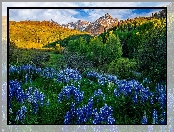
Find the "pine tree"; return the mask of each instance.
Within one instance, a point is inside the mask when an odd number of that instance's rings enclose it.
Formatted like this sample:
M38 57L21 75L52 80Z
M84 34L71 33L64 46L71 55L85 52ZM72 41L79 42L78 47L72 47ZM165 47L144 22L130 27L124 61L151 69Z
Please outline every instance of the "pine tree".
M109 34L109 36L106 42L107 47L107 51L106 51L108 54L108 61L111 62L112 60L116 60L122 56L123 52L122 53L122 48L119 37L118 36L118 35L113 34L113 31L110 31Z

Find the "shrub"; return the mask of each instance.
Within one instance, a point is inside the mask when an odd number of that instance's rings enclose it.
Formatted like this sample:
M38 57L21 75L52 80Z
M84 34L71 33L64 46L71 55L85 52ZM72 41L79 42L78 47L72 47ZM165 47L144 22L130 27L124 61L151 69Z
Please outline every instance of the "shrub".
M78 69L80 73L82 73L87 69L91 69L93 66L91 62L87 60L88 59L84 56L80 55L77 53L71 53L67 52L69 53L64 53L64 59L67 67L70 68L74 69Z
M56 44L54 52L55 54L59 54L63 52L64 48L59 45L61 44Z
M50 57L49 53L47 52L35 49L23 49L19 48L14 44L16 43L10 42L9 47L9 60L10 64L26 64L30 62L34 63L37 67L44 67L44 64L42 63L49 61Z
M132 78L133 76L133 72L135 69L136 63L133 59L132 61L127 58L120 58L117 60L115 60L110 63L108 70L109 73L116 74L119 78L124 79Z
M138 54L136 56L136 60L137 58L140 67L140 71L141 71L144 77L147 77L152 81L156 83L162 81L162 80L166 81L166 77L167 61L167 51L166 32L166 28L162 29L161 28L157 28L152 31L149 31L148 35L143 39L142 44L142 48L138 50Z

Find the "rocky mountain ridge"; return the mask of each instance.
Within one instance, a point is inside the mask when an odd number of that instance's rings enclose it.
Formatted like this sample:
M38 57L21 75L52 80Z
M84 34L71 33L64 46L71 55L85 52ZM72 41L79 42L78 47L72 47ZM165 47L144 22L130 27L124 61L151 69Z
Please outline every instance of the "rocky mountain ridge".
M113 18L109 13L106 13L105 15L99 18L94 22L85 21L79 20L77 22L73 22L66 24L62 24L61 26L65 27L63 28L77 29L75 30L85 31L89 33L93 36L96 36L102 33L106 30L106 31L110 28L114 27L124 22L125 21L132 20L130 19L129 18L126 20L120 20L120 22L117 18ZM149 16L149 20L151 17L162 18L160 17L165 17L167 13L165 10L161 10L161 11L154 13L151 14L151 16ZM132 19L133 21L133 19L137 19L139 17L136 17ZM172 4L168 5L171 6L171 5ZM143 18L145 18L144 16Z
M90 33L90 34L96 36L94 35L98 35L105 31L106 30L114 26L118 25L118 20L117 18L113 18L112 16L107 13L105 15L99 18L94 22L92 23L93 22L78 20L78 21L73 23L73 22L66 24L64 24L60 25L66 28L76 29L82 31L86 31Z

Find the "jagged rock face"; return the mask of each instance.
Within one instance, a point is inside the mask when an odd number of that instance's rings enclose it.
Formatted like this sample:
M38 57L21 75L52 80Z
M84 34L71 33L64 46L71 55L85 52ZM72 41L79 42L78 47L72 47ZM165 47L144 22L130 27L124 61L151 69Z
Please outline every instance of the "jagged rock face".
M66 24L62 24L63 27L67 28L74 29L82 31L86 31L88 32L92 35L98 35L104 32L104 30L106 30L117 25L118 25L118 21L117 17L116 19L112 18L108 13L98 19L94 22L93 23L86 21L78 20L77 22L73 23L73 22Z
M118 25L118 21L117 17L116 19L112 18L108 13L106 14L104 15L106 16L103 16L98 19L93 23L89 24L90 25L86 27L85 31L89 32L91 35L98 35L104 32L104 30L108 30L110 28Z
M73 23L73 22L66 24L62 24L63 27L67 28L74 29L82 31L84 31L86 28L90 23L91 22L79 20L77 22Z

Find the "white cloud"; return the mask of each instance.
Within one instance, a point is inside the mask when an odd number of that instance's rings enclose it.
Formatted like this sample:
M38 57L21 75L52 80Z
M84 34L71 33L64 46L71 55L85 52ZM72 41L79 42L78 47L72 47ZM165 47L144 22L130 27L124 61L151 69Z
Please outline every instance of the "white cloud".
M73 21L73 22L77 21L77 19L71 16L78 14L80 12L74 11L76 10L66 9L61 10L63 9L10 9L9 16L11 21L12 20L19 21L27 19L28 20L39 20L37 21L49 20L53 19L53 20L58 22L60 24L67 23Z
M169 2L3 2L2 5L2 16L6 15L7 6L8 7L79 7L77 6L86 7L128 7L155 6L160 6L165 5L171 3ZM16 10L13 9L10 13L10 20L13 20L18 21L27 19L30 20L39 20L39 21L52 19L60 24L65 24L70 22L74 22L81 18L75 18L72 16L77 15L78 15L79 12L74 10L68 9L55 9L57 10L51 9L39 9L33 10L35 9L29 10L25 9L25 10L20 9ZM120 20L124 19L126 15L127 16L136 16L136 14L132 14L130 10L126 9L118 9L114 11L110 9L96 9L98 10L85 9L84 11L90 14L88 15L90 16L86 16L82 19L93 22L98 18L104 15L104 14L109 13L112 17L117 18Z
M7 7L77 7L78 5L78 3L76 2L2 2L2 16L6 16L7 14Z

